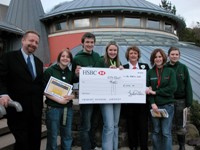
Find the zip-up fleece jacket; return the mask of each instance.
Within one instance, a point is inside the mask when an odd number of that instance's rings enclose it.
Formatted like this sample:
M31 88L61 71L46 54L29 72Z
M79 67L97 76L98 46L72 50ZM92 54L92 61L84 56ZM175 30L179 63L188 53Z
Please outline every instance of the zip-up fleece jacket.
M147 85L148 87L151 86L153 91L157 92L156 93L156 95L150 95L149 94L148 99L150 103L150 104L154 104L154 103L158 105L159 106L175 102L174 96L174 92L176 91L177 86L175 74L174 70L165 66L163 68L161 74L160 86L158 88L158 79L156 71L156 67L154 66L153 68L148 71L147 76ZM158 70L160 71L159 68Z
M87 53L82 50L76 54L73 60L73 64L72 67L73 65L73 70L75 70L77 65L80 65L82 67L94 67L94 66L96 62L97 61L98 61L100 57L99 54L93 51L92 52L91 54Z
M179 62L177 62L173 65L171 65L168 61L167 66L167 67L171 68L175 71L176 75L177 85L177 89L175 93L174 94L174 98L177 99L185 99L185 101L186 107L190 107L192 103L193 99L193 95L191 83L190 78L189 72L186 65L185 65L178 61Z
M52 76L64 82L71 84L73 84L73 72L69 70L68 66L65 70L62 70L58 64L56 64L46 69L44 72L44 74L43 81L45 88L47 84L51 76ZM72 101L71 101L66 104L61 104L54 101L46 97L46 99L45 103L50 106L55 107L67 107L65 106L69 107L72 107Z
M95 67L108 68L109 68L111 64L109 64L109 67L105 62L105 60L103 56L101 57L100 58L95 64Z

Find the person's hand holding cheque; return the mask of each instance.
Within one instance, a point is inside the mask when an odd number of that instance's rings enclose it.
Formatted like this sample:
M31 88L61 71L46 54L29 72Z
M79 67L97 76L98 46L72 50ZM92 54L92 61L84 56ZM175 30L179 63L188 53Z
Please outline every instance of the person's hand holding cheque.
M116 69L117 68L116 65L112 65L108 68L112 69Z
M79 77L81 66L77 65L75 71L76 76Z

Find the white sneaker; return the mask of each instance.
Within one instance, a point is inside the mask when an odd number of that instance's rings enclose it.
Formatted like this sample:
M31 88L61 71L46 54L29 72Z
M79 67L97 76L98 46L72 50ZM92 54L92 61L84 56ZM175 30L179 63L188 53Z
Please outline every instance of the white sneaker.
M90 150L100 150L100 148L96 147L93 149Z

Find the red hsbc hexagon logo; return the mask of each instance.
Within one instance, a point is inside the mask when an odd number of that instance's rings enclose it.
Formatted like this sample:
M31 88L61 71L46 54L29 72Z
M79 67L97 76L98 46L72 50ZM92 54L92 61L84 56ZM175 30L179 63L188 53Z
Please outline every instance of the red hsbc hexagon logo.
M107 73L104 71L99 71L98 74L101 75L105 75Z

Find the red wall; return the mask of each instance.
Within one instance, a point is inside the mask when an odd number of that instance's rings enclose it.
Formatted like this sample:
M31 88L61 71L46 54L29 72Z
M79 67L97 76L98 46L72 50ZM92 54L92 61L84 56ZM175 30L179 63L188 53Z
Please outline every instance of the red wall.
M71 34L61 35L50 37L48 38L49 42L50 54L50 62L52 63L56 61L58 54L60 51L66 48L72 49L77 46L81 44L81 37L82 37L84 33L74 33L76 34Z

